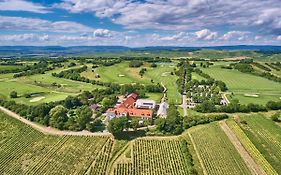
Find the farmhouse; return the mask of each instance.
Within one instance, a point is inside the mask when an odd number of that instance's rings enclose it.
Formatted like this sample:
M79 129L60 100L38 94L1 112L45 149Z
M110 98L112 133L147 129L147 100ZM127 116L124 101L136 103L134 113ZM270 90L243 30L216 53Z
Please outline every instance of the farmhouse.
M137 117L144 119L152 119L153 111L156 105L155 101L151 100L139 99L138 98L137 94L133 93L129 94L125 100L123 97L119 97L117 103L114 108L110 108L106 111L106 115L109 120L110 120L115 117L120 117L124 116Z

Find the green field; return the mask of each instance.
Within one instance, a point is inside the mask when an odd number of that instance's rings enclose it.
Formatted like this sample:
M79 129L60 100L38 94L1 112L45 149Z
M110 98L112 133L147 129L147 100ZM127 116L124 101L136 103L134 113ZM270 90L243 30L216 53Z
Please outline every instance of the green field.
M205 78L201 76L194 72L192 72L192 79L195 79L199 81L203 80L207 80Z
M259 114L256 115L244 116L241 117L241 120L247 121L247 125L243 124L240 125L241 127L248 137L256 147L259 151L271 165L277 172L279 175L281 172L281 128L272 121Z
M255 160L263 169L267 174L277 174L277 173L274 169L264 157L259 151L256 147L247 136L239 126L233 119L229 119L228 121L227 119L227 124L235 134L243 146L251 156L251 157L255 159Z
M192 165L188 158L189 154L186 143L185 141L177 139L164 139L166 138L158 139L152 139L138 139L134 141L127 151L123 157L121 156L115 163L113 171L113 175L132 175L136 174L155 175L165 174L174 175L182 175L191 174L192 170Z
M133 68L129 67L129 62L125 62L124 60L124 62L112 65L113 66L102 66L95 69L95 72L92 72L92 69L89 68L86 72L80 74L90 79L96 79L95 76L96 74L100 75L100 78L97 79L99 80L103 82L110 82L122 84L135 83L150 83L150 79L144 78L146 77L141 78L141 75L140 77L139 72L141 68ZM147 66L143 66L141 67L146 67L147 69Z
M43 74L37 74L25 77L13 78L13 74L0 74L0 97L5 98L10 100L9 95L11 91L16 91L20 97L12 100L14 100L17 102L34 105L35 104L46 102L56 101L65 99L66 97L70 95L74 96L80 93L85 90L90 91L96 88L100 88L102 87L87 83L60 78L54 77L50 74L53 72L58 72L64 69L58 69L56 70L50 71ZM32 93L37 94L32 98L26 98L22 96L27 93ZM52 83L56 83L61 85L60 88L52 86Z
M236 70L223 69L218 65L214 65L216 66L212 66L209 68L202 68L202 71L208 74L215 79L224 81L229 89L229 91L234 93L234 94L233 98L237 98L243 104L253 103L262 104L266 104L269 100L273 100L275 101L280 100L281 94L281 84L264 78L244 73L242 73ZM254 97L251 95L258 95L258 97Z
M158 64L157 68L149 68L146 73L145 72L144 78L151 79L155 82L157 83L161 83L162 81L163 85L167 88L167 95L168 101L169 103L180 104L181 102L181 96L178 91L177 88L176 84L177 76L175 75L171 75L171 73L174 69L175 67L176 69L175 64L171 63L165 63L161 64Z
M0 170L1 174L80 174L85 174L88 170L92 172L92 174L104 174L107 167L107 163L110 153L113 142L109 137L88 137L66 136L48 136L41 133L24 124L1 113L0 114Z
M107 67L103 66L96 69L95 68L95 72L92 72L92 69L89 68L86 72L81 73L81 75L90 79L94 79L99 80L103 82L113 82L121 84L131 83L150 84L152 79L156 83L160 83L162 82L167 89L167 93L168 101L171 103L179 104L181 101L181 97L177 90L177 88L175 83L177 79L177 75L173 75L169 74L175 69L175 63L158 63L156 68L152 68L147 64L139 68L129 68L129 62L124 62ZM139 74L139 72L141 68L147 68L147 70L142 78ZM151 94L147 96L152 96L152 99L159 101L160 94L151 95ZM100 75L100 78L95 78L96 74Z
M13 70L18 68L22 68L24 66L20 65L0 65L0 70Z
M217 175L222 174L220 175L231 174L251 174L246 165L240 156L237 151L223 131L220 128L217 123L210 123L212 124L198 126L193 128L191 128L189 132L194 142L194 144L201 159L208 174L213 175L211 174Z

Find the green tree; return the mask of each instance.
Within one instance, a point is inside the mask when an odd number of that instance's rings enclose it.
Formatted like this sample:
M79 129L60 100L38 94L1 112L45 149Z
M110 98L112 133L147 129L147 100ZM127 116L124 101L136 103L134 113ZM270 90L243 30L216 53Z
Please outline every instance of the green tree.
M280 119L279 119L281 115L281 113L279 112L277 112L271 116L271 120L275 121L276 122L280 122Z
M80 131L81 130L82 130L86 128L86 124L90 122L91 120L92 114L93 114L91 109L87 106L83 106L79 108L78 108L76 112L77 116L76 121Z
M60 106L57 106L51 109L49 115L50 113L50 125L53 127L60 129L64 129L64 126L68 119L67 114L67 112L66 107L65 109L62 105L58 105Z
M108 127L108 131L114 135L115 134L121 133L123 130L127 128L128 124L128 118L126 117L122 117L118 118L114 118L111 120L110 121Z
M17 92L16 91L12 91L10 94L10 98L17 98L18 96Z
M131 124L131 126L134 130L135 131L136 131L139 125L139 120L137 118L133 118L131 121L130 126Z

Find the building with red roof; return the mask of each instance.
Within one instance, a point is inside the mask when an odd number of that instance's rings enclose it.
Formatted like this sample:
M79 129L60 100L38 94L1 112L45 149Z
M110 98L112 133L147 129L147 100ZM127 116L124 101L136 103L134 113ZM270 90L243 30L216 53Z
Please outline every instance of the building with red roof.
M115 117L120 117L124 116L137 117L144 119L152 119L153 111L153 109L149 109L139 108L136 106L136 103L138 99L138 97L136 93L132 93L127 96L127 97L122 103L114 108L109 108L106 112L106 114L109 119L110 120Z

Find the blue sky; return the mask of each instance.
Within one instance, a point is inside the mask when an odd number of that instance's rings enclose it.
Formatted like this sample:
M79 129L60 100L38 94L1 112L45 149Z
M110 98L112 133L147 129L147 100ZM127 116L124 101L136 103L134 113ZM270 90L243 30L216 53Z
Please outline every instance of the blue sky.
M250 44L261 45L281 45L281 0L164 0L51 0L0 0L0 45L33 45L37 46L54 45L68 46L83 45L121 45L133 47L146 46L201 46L224 45Z

